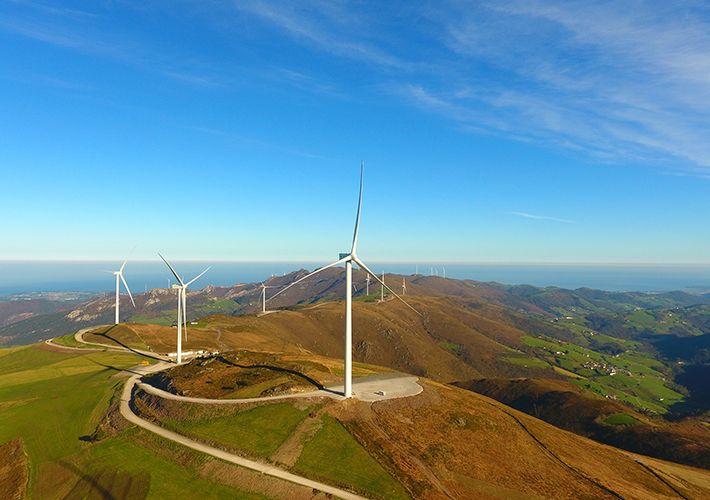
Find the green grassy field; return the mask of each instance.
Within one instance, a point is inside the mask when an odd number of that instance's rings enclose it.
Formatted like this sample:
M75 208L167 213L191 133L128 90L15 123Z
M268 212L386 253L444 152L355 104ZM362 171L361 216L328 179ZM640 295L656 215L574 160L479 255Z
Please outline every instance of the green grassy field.
M112 397L121 389L123 381L108 378L121 370L138 364L143 358L132 354L101 352L70 354L49 352L29 346L0 350L0 444L21 437L29 460L30 476L27 498L40 500L72 498L155 499L192 498L261 500L266 497L243 492L198 477L199 467L205 457L195 451L188 461L183 455L189 451L136 428L92 444L88 441L103 417ZM103 496L97 496L101 488L105 491Z
M392 478L367 452L348 432L336 419L326 416L323 420L323 426L313 438L306 444L302 453L295 465L296 470L300 470L313 477L324 478L343 485L357 485L360 489L387 499L409 499L401 485Z
M683 395L672 390L665 386L668 368L649 353L636 351L641 344L633 341L617 339L606 335L597 334L593 337L597 346L618 346L616 355L605 354L588 347L545 337L524 336L520 339L528 346L528 352L537 358L538 364L528 366L538 366L546 361L551 365L559 367L582 377L593 383L588 384L576 383L593 391L604 397L612 397L641 409L646 409L661 413L667 412L670 406L685 399ZM526 363L517 357L507 358L510 363Z
M231 418L221 418L211 421L193 424L189 423L166 422L176 431L225 445L236 450L242 450L265 459L271 456L294 430L310 413L309 409L299 410L291 403L284 402L256 407L250 410L241 412Z
M641 423L637 419L629 415L621 413L623 414L616 414L606 418L603 422L610 425L635 425Z

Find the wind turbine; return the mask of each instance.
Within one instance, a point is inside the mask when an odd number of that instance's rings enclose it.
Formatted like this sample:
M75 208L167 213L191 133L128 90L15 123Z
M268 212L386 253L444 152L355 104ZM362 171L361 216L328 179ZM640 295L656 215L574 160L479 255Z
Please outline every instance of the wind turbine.
M370 296L369 295L369 292L370 276L371 275L367 274L366 279L366 295Z
M406 279L403 275L402 293L403 296L407 295L406 294Z
M385 276L384 269L382 273L382 278L381 282L383 286L381 288L381 302L385 301L384 300L384 288L386 285L384 284L385 280Z
M170 269L181 285L174 284L173 289L178 289L178 314L177 337L177 363L180 364L182 359L182 327L184 324L185 336L185 340L187 340L186 302L186 292L187 286L194 282L208 271L210 267L208 268L192 280L186 283L184 283L180 277L164 257L160 254L158 254Z
M135 307L135 303L132 296L129 288L123 276L122 272L126 264L135 248L131 251L121 267L118 271L111 272L116 276L116 291L115 314L115 324L119 324L119 278L123 283L130 297L134 307Z
M294 285L326 269L343 264L345 264L346 274L345 315L345 335L344 358L344 396L348 398L352 397L352 263L355 262L360 268L364 270L383 286L386 286L383 280L381 280L360 260L356 253L357 241L359 228L362 198L364 167L364 161L361 165L361 171L360 190L356 221L352 246L350 253L344 254L340 253L340 259L333 263L315 270L311 273L295 281L273 296L272 299ZM390 289L395 296L411 309L421 316L421 314L398 295Z
M266 313L266 289L269 288L280 288L277 286L265 286L264 282L261 283L262 289L261 294L260 294L262 298L262 313Z

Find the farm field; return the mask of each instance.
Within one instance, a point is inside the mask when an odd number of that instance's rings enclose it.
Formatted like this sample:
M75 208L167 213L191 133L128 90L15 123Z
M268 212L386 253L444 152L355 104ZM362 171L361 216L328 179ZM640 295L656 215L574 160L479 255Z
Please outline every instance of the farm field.
M612 355L586 347L544 336L533 337L526 336L521 339L528 347L527 358L517 359L517 363L527 362L536 364L545 363L554 367L558 367L575 374L580 377L572 382L591 390L603 397L625 402L639 409L657 413L666 413L674 404L683 402L686 396L667 387L666 382L670 377L669 368L647 353L634 351L636 343L629 341L623 341L606 336L602 339L604 343L615 343L622 352Z

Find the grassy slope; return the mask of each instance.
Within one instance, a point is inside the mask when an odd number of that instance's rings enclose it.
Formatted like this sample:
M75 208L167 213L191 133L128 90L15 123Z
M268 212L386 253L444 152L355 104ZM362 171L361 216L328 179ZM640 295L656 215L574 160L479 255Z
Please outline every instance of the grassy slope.
M563 432L469 392L424 382L425 392L419 396L369 405L355 401L342 403L329 401L326 410L353 433L346 433L336 421L324 416L322 428L307 442L297 466L315 475L356 482L359 488L375 490L387 498L401 498L401 492L382 468L401 480L417 498L435 497L433 482L416 477L420 470L410 459L414 455L459 498L482 498L482 491L497 492L497 499L536 495L548 498L612 498L595 483L606 485L628 500L664 498L669 490L655 475L618 451ZM93 481L110 489L113 498L125 498L131 490L134 498L230 498L256 499L261 497L240 492L204 478L204 468L210 459L135 428L92 444L79 439L92 433L121 383L107 377L121 368L135 364L140 358L133 355L108 353L58 354L29 347L0 351L0 442L20 437L24 438L31 463L30 498L63 498L75 488L77 495ZM268 420L277 422L286 412L294 415L290 427L303 417L306 409L284 412L279 402L255 418L253 413L239 422L201 422L202 430L214 426L207 435L229 436L230 424L239 424L243 432L262 433ZM689 469L682 469L689 483L675 484L690 500L710 496L710 490L699 483L710 478ZM355 464L348 470L340 470L336 462ZM258 446L268 451L275 447L279 441ZM378 428L388 437L384 443ZM581 472L582 476L569 470L570 466ZM378 456L379 466L370 456Z
M197 477L200 455L196 454L195 464L177 462L172 456L171 445L137 429L92 445L81 439L93 433L109 404L109 400L123 382L108 378L120 369L137 364L141 359L135 355L110 353L60 354L29 347L0 350L0 443L21 437L29 457L30 477L28 499L64 498L80 479L91 480L101 476L102 471L123 471L124 476L113 484L115 498L122 498L127 477L136 477L143 470L151 476L146 498L175 498L178 492L186 493L186 498L241 498L253 500L265 497L240 492Z
M634 411L629 407L607 399L597 399L573 384L558 381L494 379L484 379L455 384L461 387L485 395L512 407L541 419L558 427L598 441L631 451L679 463L710 469L710 433L705 425L695 420L675 424L656 418L650 418Z

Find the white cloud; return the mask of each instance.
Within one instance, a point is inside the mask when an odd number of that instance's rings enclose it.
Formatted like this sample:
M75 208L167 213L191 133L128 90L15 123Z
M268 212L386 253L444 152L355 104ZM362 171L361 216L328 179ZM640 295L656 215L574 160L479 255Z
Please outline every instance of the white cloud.
M550 220L558 222L569 223L575 224L578 222L574 221L545 216L533 215L525 213L517 212L508 212L509 214L523 217L528 218L542 220Z

